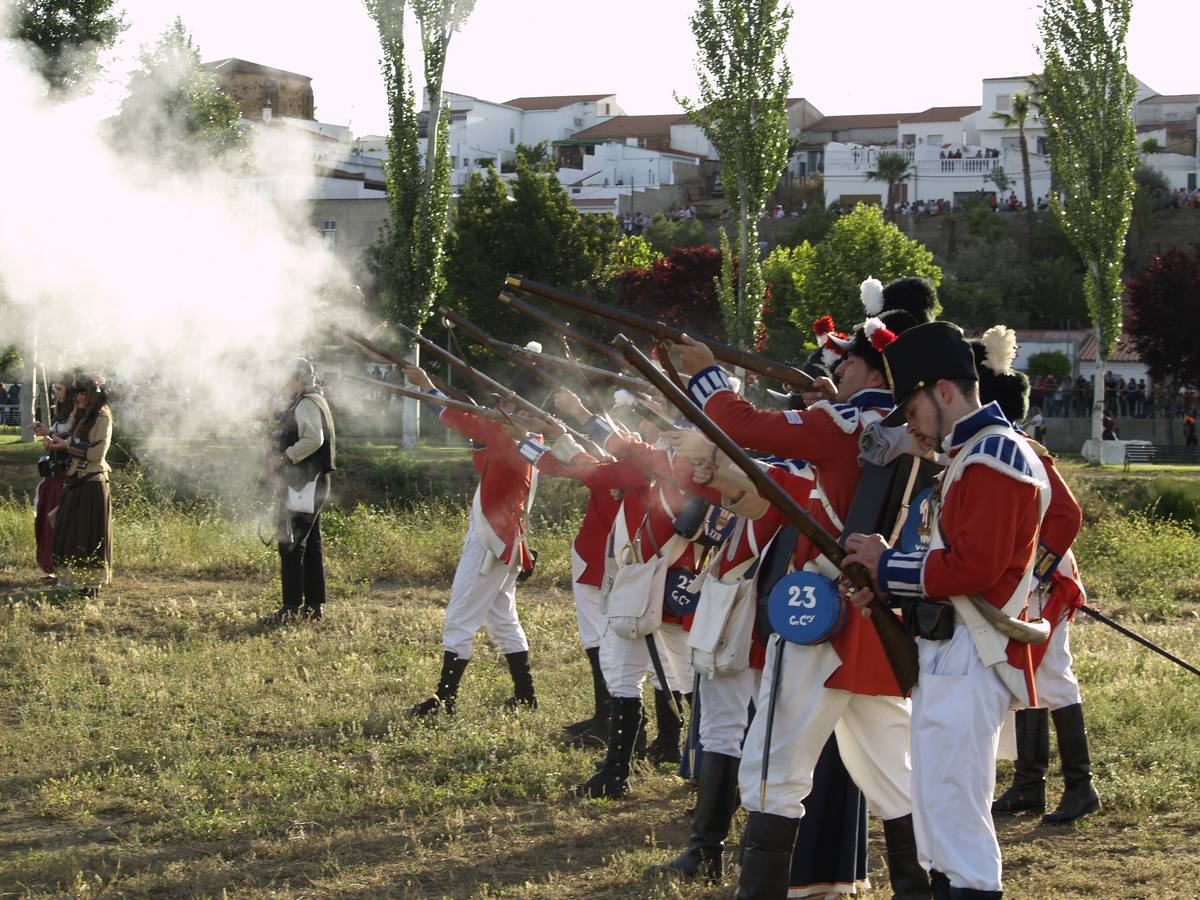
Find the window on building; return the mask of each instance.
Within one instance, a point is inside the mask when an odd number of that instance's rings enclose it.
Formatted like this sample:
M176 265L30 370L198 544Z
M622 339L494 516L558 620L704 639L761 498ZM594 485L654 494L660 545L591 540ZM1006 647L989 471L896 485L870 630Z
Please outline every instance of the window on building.
M584 148L584 155L595 156L595 145L586 145Z
M1046 136L1039 136L1036 140L1036 147L1035 152L1040 155L1046 155L1048 143Z
M902 134L901 145L904 148L914 148L916 141L915 133Z
M1011 95L1005 94L997 95L996 102L996 110L1000 112L1007 112L1011 111Z
M603 109L603 114L606 116L610 115L610 104L605 103Z
M509 128L509 136L508 141L510 145L515 144L515 129Z
M636 146L643 149L647 147L647 139L643 137L641 138L637 138Z
M930 134L927 138L927 144L933 146L940 146L943 142L943 134Z
M323 220L321 226L322 237L326 245L330 249L334 249L336 245L336 220Z
M576 117L572 120L575 127L581 127L583 123L582 117Z

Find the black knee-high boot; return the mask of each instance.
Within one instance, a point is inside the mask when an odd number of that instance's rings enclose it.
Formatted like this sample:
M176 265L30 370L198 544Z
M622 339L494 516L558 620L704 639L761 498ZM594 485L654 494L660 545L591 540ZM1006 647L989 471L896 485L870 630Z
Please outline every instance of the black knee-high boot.
M751 812L743 838L742 866L735 900L785 900L790 884L791 861L799 820L762 812Z
M671 707L670 699L672 695L663 689L655 689L655 709L657 728L656 737L647 748L646 756L654 764L669 763L677 766L681 761L681 751L680 744L682 723ZM676 706L682 711L684 700L682 694L675 692Z
M912 814L883 821L888 869L894 900L929 900L931 892L928 874L919 863Z
M1101 804L1099 796L1092 783L1092 773L1087 736L1081 703L1052 711L1065 785L1063 797L1057 809L1043 817L1043 821L1050 824L1066 824L1099 809Z
M444 651L442 667L435 695L410 708L410 716L425 717L442 710L448 714L454 712L457 693L462 676L470 658L461 658L451 651Z
M585 652L588 658L591 670L594 700L594 712L591 718L565 726L564 731L570 739L570 744L574 746L603 746L607 738L608 730L609 695L599 660L599 648L587 648Z
M1045 777L1049 756L1049 710L1034 708L1020 710L1015 714L1017 757L1015 762L1013 784L992 803L992 814L1006 814L1024 811L1042 812L1045 808Z
M653 867L649 874L674 874L690 878L701 877L711 881L719 881L723 874L723 849L732 819L737 807L739 758L716 753L706 753L698 778L698 793L689 846L683 853L665 865Z
M608 750L599 770L589 779L575 788L575 795L586 798L615 798L626 794L636 738L643 722L641 697L633 698L611 698L610 707Z
M510 709L515 709L519 707L537 708L537 700L534 689L532 674L530 668L528 650L505 654L506 661L514 684L514 695L505 701L505 708Z

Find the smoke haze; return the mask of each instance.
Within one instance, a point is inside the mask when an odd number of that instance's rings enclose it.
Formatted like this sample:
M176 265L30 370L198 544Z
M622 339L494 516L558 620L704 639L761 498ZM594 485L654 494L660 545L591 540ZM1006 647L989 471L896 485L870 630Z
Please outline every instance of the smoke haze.
M6 137L0 141L0 163L9 175L0 221L0 344L16 343L26 360L42 363L50 374L78 368L101 372L117 384L116 422L160 462L187 471L195 466L194 454L167 452L181 443L214 435L248 439L290 370L289 359L310 350L327 330L329 312L324 308L349 288L346 276L307 221L305 205L271 195L304 196L300 188L312 177L311 154L279 137L253 149L262 177L246 178L215 162L183 172L161 161L176 156L160 143L172 139L165 127L156 145L118 154L110 148L105 118L115 112L92 96L51 104L43 81L31 70L26 46L5 39L0 42L0 83L5 85Z

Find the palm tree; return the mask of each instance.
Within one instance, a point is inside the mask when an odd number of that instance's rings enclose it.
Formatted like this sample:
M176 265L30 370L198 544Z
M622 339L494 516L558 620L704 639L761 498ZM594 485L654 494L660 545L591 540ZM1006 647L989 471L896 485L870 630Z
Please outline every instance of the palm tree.
M1011 100L1011 111L1006 113L998 111L990 114L990 118L999 121L1007 128L1017 128L1019 133L1019 144L1022 160L1026 215L1029 233L1032 234L1035 223L1031 176L1027 136L1025 132L1025 123L1030 113L1030 99L1028 94L1022 91L1013 94Z
M882 181L888 184L887 201L885 208L885 217L890 219L894 218L895 186L908 178L911 173L910 163L902 153L889 151L880 151L876 157L876 169L872 171L866 171L867 180Z

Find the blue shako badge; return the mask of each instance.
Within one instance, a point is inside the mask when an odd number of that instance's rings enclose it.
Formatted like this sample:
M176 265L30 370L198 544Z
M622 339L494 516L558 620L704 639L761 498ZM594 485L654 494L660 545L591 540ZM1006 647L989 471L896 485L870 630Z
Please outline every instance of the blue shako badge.
M840 630L846 619L846 606L832 581L818 574L804 571L797 571L780 578L768 597L768 616L773 627L784 641L805 645L821 643L834 637Z
M668 570L665 583L664 606L668 613L678 616L683 616L695 613L700 597L699 592L690 592L689 587L697 576L693 572L677 568Z

